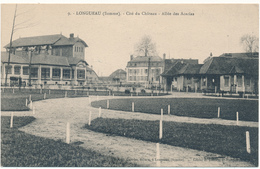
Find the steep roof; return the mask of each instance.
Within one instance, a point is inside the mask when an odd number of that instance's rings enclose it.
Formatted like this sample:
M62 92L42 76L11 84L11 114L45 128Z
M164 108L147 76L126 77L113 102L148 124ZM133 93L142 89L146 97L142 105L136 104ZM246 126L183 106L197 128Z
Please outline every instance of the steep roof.
M129 61L130 62L148 62L149 57L143 56L138 56ZM151 60L149 61L154 62L161 62L162 60L162 58L158 56L150 56Z
M204 63L200 70L200 74L227 74L240 73L254 75L258 75L258 65L259 59L255 58L241 58L223 57L213 57Z
M201 64L187 64L181 68L178 73L179 74L184 74L186 75L191 74L189 75L199 74L200 70L203 65Z
M57 46L68 45L72 45L76 43L77 42L82 42L86 48L87 47L88 47L86 43L81 39L77 37L75 38L68 38L60 34L55 34L53 35L36 36L30 37L26 37L17 39L12 42L12 47L27 47L45 45L52 45ZM9 48L10 44L8 44L3 47L5 48Z
M179 70L180 70L187 65L189 64L185 63L177 61L177 62L174 63L170 69L166 71L161 74L163 76L174 76L179 74Z
M23 64L26 63L24 64L28 63L28 59L24 57L19 56L11 54L10 59L10 63L19 63ZM8 62L9 53L7 52L2 52L1 50L1 62L6 63Z

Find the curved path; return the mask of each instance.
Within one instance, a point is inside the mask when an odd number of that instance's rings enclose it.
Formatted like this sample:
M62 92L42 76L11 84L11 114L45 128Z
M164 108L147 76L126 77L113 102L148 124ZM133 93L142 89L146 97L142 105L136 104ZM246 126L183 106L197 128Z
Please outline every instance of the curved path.
M94 150L103 154L123 158L143 166L156 166L156 162L154 160L156 157L156 144L151 142L144 141L99 133L81 128L88 123L89 113L92 110L92 118L98 117L98 109L91 107L90 102L97 99L107 99L113 97L99 97L99 98L92 96L91 99L87 98L75 98L53 99L34 102L34 106L36 107L36 113L33 115L32 111L26 112L15 112L15 115L31 115L35 116L36 120L30 124L20 129L32 135L50 138L56 140L61 140L65 141L66 125L67 121L71 123L71 142L82 142L81 146L85 148ZM163 159L160 166L177 167L252 167L252 164L229 157L207 152L178 147L162 144L160 144L160 159ZM155 120L159 120L161 115L153 115L142 113L132 113L120 111L106 110L102 110L102 117L107 118L121 118L132 119ZM209 120L184 117L170 116L169 118L165 118L165 120L174 121L181 121L201 123L215 123L226 125L232 125L236 122L225 120L213 119L212 121L208 122ZM246 122L241 122L240 125L253 126L258 126L258 123ZM205 159L214 157L220 157L219 160L210 161ZM1 115L10 115L10 112L2 112Z

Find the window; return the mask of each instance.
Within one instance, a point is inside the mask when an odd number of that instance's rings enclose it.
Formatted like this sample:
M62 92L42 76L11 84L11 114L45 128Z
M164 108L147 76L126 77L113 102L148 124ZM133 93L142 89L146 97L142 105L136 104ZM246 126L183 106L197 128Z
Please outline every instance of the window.
M145 69L145 74L147 74L148 73L148 69Z
M63 69L63 78L68 79L70 79L70 69Z
M14 69L14 74L16 75L20 75L21 70L20 72L21 69L21 66L15 66Z
M237 77L237 83L238 87L241 87L242 85L242 77L243 76L239 75Z
M50 78L50 68L41 68L41 78L43 79Z
M250 77L245 77L245 82L246 86L250 86Z
M53 78L60 78L60 69L58 68L53 68L52 75Z
M5 71L9 73L7 74L12 74L12 66L10 64L9 66L5 66Z
M224 76L224 87L229 87L229 76Z
M31 77L34 78L38 78L38 68L36 67L32 68L31 69Z
M23 75L29 75L29 67L25 66L23 68Z
M85 70L78 69L77 72L77 78L80 79L85 79Z

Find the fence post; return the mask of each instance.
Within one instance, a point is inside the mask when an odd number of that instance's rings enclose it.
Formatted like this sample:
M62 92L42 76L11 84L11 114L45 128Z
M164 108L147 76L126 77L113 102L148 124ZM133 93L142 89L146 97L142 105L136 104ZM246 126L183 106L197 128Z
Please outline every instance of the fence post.
M11 112L10 127L11 128L13 128L13 112Z
M67 97L67 91L65 91L65 97Z
M114 98L114 94L113 92L113 96Z
M31 101L31 95L29 95L29 101Z
M107 100L107 109L109 109L109 100Z
M215 86L215 96L217 92L217 86Z
M44 99L46 99L46 93L44 93Z
M69 144L70 144L70 122L67 122L66 133L66 143Z
M90 110L89 115L89 120L88 124L90 127L91 123L91 118L92 112Z
M239 114L240 113L236 112L236 116L237 126L239 122Z
M27 108L28 104L28 101L26 97L26 101L25 105Z
M132 102L132 112L134 112L134 102Z
M89 96L89 91L87 91L87 95Z
M30 101L30 109L33 109L33 103L34 102Z
M156 143L156 166L159 167L160 167L160 154L159 143Z
M49 96L51 94L51 90L49 90Z
M131 92L131 98L133 96Z
M13 89L13 95L14 93L14 87Z
M99 117L101 117L101 107L99 107Z
M42 87L40 90L40 94L42 94Z
M160 125L159 128L160 126L159 131L159 139L161 140L163 136L163 131L162 118L160 121Z
M168 105L168 115L170 115L170 105Z
M246 131L246 148L248 153L250 154L251 153L250 142L250 136L249 131Z
M220 107L218 107L218 118L220 118Z

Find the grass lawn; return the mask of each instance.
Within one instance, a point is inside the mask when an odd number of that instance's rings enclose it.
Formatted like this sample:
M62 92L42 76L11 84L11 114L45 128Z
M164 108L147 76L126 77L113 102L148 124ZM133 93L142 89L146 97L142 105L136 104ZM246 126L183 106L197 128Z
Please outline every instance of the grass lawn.
M188 148L231 156L232 157L239 158L242 160L248 161L257 166L258 166L258 128L243 127L235 126L227 126L211 124L210 125L198 124L185 123L171 122L163 122L163 136L162 140L159 140L159 121L130 120L120 119L111 119L97 118L92 121L91 126L85 125L85 128L90 129L94 131L99 132L142 140L154 142L159 142L170 145ZM246 131L250 131L251 150L251 154L246 153Z
M161 108L163 108L164 114L168 114L168 105L170 105L171 113L178 116L185 116L201 118L217 118L218 107L220 107L220 118L225 119L232 120L236 120L236 112L239 111L239 119L243 121L253 121L258 122L258 100L249 100L227 99L220 99L198 98L138 98L132 98L130 99L111 99L109 103L109 108L115 110L131 111L132 103L133 101L135 104L135 111L138 112L148 113L155 114L161 114ZM100 101L95 101L90 104L95 108L101 107L105 109L107 105L106 100L102 100Z
M10 130L10 117L1 116L1 165L4 167L135 167L138 165L131 163L129 163L124 160L117 158L109 156L105 156L96 152L90 150L86 150L80 147L75 145L71 145L64 143L60 141L56 141L49 139L38 137L19 131L18 128L23 126L33 121L35 117L14 117L14 128Z

